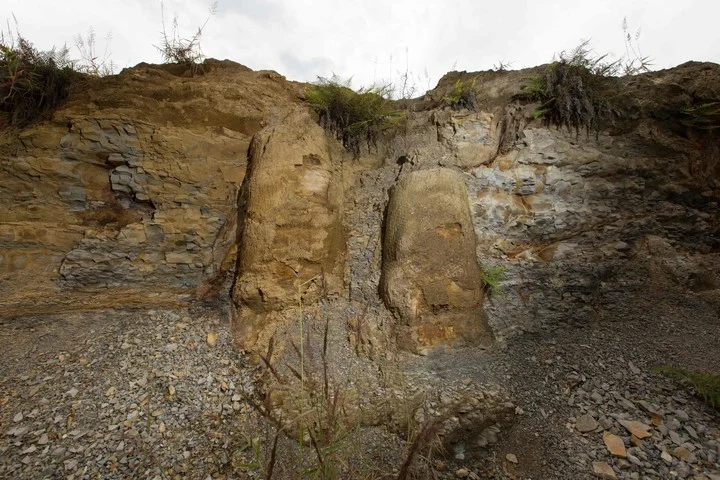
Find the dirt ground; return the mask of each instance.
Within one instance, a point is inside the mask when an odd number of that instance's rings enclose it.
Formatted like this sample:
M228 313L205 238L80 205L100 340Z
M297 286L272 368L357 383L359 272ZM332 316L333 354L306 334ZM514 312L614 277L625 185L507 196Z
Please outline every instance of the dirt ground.
M110 311L5 319L0 324L0 433L0 474L5 478L261 478L271 436L245 395L256 385L258 370L233 347L224 312L194 308L181 311ZM623 298L609 299L593 319L584 322L540 327L487 350L463 349L423 360L422 367L449 378L489 378L505 386L516 408L514 421L502 424L488 445L467 444L462 452L446 451L443 460L434 460L429 478L593 479L593 461L614 466L617 478L675 478L716 479L720 472L720 414L695 397L690 386L652 371L656 366L669 365L696 371L720 372L720 320L717 304L700 296L670 291L628 304ZM406 444L393 433L374 428L354 433L350 451L365 458L352 460L375 465L361 475L338 478L394 478L401 464ZM616 423L623 418L647 422L657 412L659 425L678 425L679 439L670 429L657 427L639 447ZM629 457L611 456L602 440L605 430L626 439ZM589 414L602 425L591 432L579 433L575 423L582 414ZM265 446L259 456L253 452L253 441L265 436ZM278 469L274 478L292 478L287 470ZM691 450L686 458L678 452L681 447Z

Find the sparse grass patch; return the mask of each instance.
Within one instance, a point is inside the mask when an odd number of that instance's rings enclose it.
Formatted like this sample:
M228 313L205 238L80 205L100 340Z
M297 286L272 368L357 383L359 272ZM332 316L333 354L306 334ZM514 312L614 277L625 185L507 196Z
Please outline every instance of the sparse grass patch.
M720 128L720 102L710 102L697 105L692 105L687 107L681 112L682 116L681 122L685 125L694 129L711 131Z
M166 28L164 13L164 5L161 1L162 22L161 43L155 46L162 56L164 63L171 63L185 65L190 68L191 75L203 73L202 65L206 57L202 51L200 43L203 32L211 16L216 15L218 4L216 0L209 8L209 14L202 25L198 27L196 33L190 37L182 37L179 32L178 20L177 16L173 16L172 27L170 31Z
M473 111L477 109L477 100L474 88L476 82L476 78L466 80L458 79L453 86L449 93L446 95L445 100L450 107L455 110L466 109Z
M93 76L102 77L115 74L115 65L109 57L109 46L112 36L109 32L105 39L105 47L101 55L97 50L97 39L94 28L90 26L86 38L79 34L74 37L76 47L82 58L74 64L73 68L77 71Z
M720 375L717 375L705 372L698 372L690 371L668 365L664 365L654 369L655 373L660 373L684 382L690 385L694 391L695 395L702 399L708 405L716 409L720 409Z
M497 266L491 266L483 269L481 276L484 290L488 297L502 296L504 293L501 285L501 282L507 279L507 272L506 268Z
M306 94L306 101L320 115L320 125L328 131L332 133L355 158L359 157L363 142L369 146L376 146L377 142L386 131L398 125L405 119L405 115L394 107L390 97L392 90L389 85L364 88L356 91L351 88L349 80L344 82L335 77L328 79L320 77L317 83L309 88Z

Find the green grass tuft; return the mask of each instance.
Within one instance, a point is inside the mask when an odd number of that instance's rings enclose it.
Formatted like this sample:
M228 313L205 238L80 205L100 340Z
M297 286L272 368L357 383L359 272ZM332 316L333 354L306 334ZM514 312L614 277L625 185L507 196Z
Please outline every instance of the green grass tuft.
M686 126L700 130L714 130L720 128L720 102L711 102L698 105L687 106L682 112L683 119L680 121Z
M708 405L716 409L720 409L720 375L717 375L705 372L694 372L667 365L663 365L654 369L654 372L663 374L681 381L689 383L692 387L696 396L700 398Z
M361 148L364 143L370 146L377 146L377 142L386 131L398 125L405 119L405 115L394 107L389 97L392 91L390 86L374 86L356 91L351 88L349 80L344 82L335 77L328 79L320 77L317 83L309 88L306 94L306 101L320 115L320 125L333 134L355 158L359 157Z
M504 294L502 287L500 284L507 279L507 271L505 267L491 266L484 269L481 275L484 290L488 297L501 296Z
M477 100L474 88L477 79L475 78L464 81L460 79L456 81L451 91L446 95L445 99L450 107L455 110L466 109L475 111L477 108Z

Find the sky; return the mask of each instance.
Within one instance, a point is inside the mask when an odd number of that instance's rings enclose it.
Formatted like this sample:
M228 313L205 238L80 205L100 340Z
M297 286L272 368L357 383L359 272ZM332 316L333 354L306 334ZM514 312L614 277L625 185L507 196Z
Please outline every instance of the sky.
M642 55L654 59L654 70L671 67L689 60L720 62L720 1L716 0L553 0L432 0L219 0L214 15L210 15L211 0L163 0L167 29L176 16L181 36L190 38L209 16L201 41L202 50L207 57L234 60L255 70L272 69L292 80L311 81L334 74L351 79L354 88L388 81L396 83L406 71L418 95L435 85L444 73L454 70L476 71L491 69L504 62L513 70L550 62L558 52L569 50L588 38L595 52L622 56L626 51L622 26L625 17L633 37L640 29L639 44ZM119 69L142 62L159 63L163 60L155 46L161 42L162 23L160 0L1 0L0 19L4 20L4 31L16 28L42 51L67 43L73 58L80 58L73 39L93 28L97 35L96 49L101 58L107 47L108 57Z

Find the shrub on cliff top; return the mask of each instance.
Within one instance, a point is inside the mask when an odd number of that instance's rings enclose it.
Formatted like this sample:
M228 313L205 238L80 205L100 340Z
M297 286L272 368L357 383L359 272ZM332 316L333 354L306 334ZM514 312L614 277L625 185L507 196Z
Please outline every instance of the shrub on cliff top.
M43 52L38 50L27 40L18 34L16 39L12 34L1 33L0 38L0 111L5 117L4 121L7 125L24 126L38 119L54 109L68 97L74 86L78 75L73 69L69 60L67 47Z
M359 157L362 144L366 142L368 146L375 145L384 132L400 123L404 116L401 112L394 107L390 98L391 86L374 86L356 91L350 88L350 81L341 81L336 77L329 79L319 77L318 82L309 88L306 94L306 102L319 114L321 126L336 136L346 149L352 153L355 157Z
M180 35L177 15L173 17L172 26L170 31L166 28L164 12L164 3L161 1L161 6L162 28L160 45L155 46L162 56L163 62L185 65L190 68L191 75L203 73L202 63L204 62L205 56L201 48L200 42L204 29L212 16L217 13L218 3L216 0L209 6L209 14L202 25L198 27L196 33L191 37L184 38Z
M530 78L516 98L523 100L538 102L540 106L534 111L535 118L543 118L547 123L574 129L578 132L582 128L598 132L602 121L607 119L619 110L619 80L615 77L624 70L621 60L611 62L606 60L607 55L594 57L589 47L589 41L585 41L569 53L562 52L557 60L550 64L541 75Z

